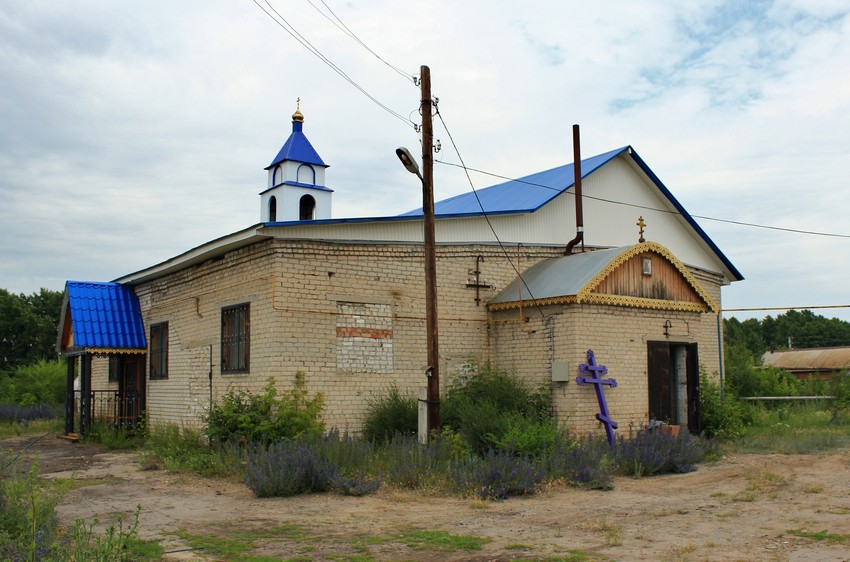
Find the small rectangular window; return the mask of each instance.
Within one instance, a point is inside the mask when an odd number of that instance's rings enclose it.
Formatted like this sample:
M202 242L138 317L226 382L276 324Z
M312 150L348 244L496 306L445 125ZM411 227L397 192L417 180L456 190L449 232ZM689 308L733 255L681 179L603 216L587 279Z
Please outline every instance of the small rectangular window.
M250 345L250 303L245 303L239 305L223 308L221 322L221 368L223 374L249 373Z
M119 382L120 364L121 366L120 356L116 355L110 355L108 359L108 382Z
M168 378L168 322L151 325L150 330L150 367L149 378L152 380L160 380Z

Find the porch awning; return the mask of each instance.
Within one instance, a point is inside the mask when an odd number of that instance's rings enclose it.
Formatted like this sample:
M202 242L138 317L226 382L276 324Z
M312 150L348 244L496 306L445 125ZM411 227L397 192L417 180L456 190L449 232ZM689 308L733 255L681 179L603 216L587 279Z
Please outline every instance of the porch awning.
M590 303L651 309L696 312L716 312L717 308L710 297L684 265L666 248L654 242L644 242L635 245L594 251L544 260L529 268L522 277L514 280L488 303L490 310L503 310L521 307L525 302L540 305ZM648 271L643 271L642 258L651 255L658 257L655 274L650 262Z
M60 354L73 355L82 353L101 354L125 354L144 353L146 349L145 329L138 299L131 287L111 282L89 282L67 281L62 304L59 329L56 348Z

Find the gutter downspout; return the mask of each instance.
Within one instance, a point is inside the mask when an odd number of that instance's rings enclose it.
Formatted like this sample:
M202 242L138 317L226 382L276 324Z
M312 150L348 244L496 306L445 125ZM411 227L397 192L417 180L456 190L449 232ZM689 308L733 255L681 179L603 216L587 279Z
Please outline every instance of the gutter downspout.
M580 139L579 128L579 124L573 124L574 167L575 202L576 212L576 224L577 232L575 238L569 241L565 249L565 255L571 255L574 246L580 242L582 243L582 251L584 248L584 244L583 233L584 235L581 189L581 180L582 176L581 171Z
M717 316L717 335L719 355L719 375L720 393L721 401L725 401L724 351L723 346L723 332L722 327L723 321L722 314L722 310L718 309Z

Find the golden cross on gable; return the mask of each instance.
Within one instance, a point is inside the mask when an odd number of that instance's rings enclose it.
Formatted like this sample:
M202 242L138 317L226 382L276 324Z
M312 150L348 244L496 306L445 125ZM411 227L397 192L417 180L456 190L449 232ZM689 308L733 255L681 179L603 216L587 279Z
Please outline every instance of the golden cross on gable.
M639 243L641 243L645 242L645 239L643 235L644 233L644 228L646 224L643 217L641 216L640 216L637 223L636 224L639 228Z

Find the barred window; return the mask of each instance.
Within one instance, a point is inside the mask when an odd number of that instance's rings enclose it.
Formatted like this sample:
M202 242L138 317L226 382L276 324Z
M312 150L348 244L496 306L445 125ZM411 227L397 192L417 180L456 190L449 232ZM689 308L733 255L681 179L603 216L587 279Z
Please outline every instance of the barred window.
M250 303L244 303L222 309L221 334L221 368L223 374L249 373L250 343Z
M152 380L168 378L168 322L151 325L150 330L150 367L149 378Z
M108 361L108 382L118 382L120 374L120 364L121 366L120 356L114 355L110 355Z

